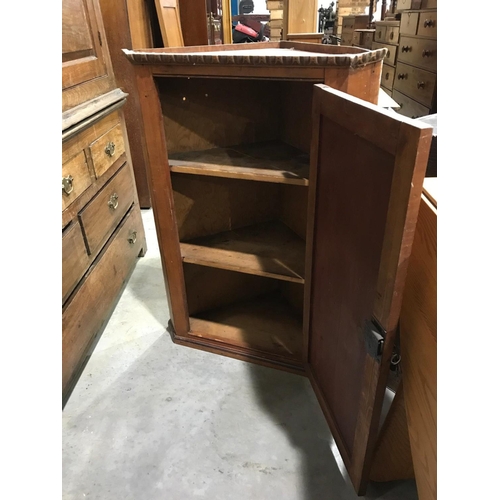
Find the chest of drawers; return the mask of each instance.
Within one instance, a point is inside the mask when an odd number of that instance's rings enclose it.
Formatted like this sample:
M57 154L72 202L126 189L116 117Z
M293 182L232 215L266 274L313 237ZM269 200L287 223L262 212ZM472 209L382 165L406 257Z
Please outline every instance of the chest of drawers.
M112 311L122 289L133 269L138 257L146 252L146 244L129 152L128 139L123 113L126 94L116 87L102 24L98 2L91 0L63 1L62 182L62 397L65 404Z
M392 96L400 106L398 112L407 116L415 118L437 112L437 9L423 9L421 10L410 10L401 12L400 41L396 65L393 92Z

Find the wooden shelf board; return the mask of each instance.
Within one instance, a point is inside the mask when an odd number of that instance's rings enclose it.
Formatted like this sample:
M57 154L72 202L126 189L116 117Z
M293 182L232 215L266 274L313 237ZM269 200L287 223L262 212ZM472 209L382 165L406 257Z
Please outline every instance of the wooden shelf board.
M264 353L279 358L302 360L302 324L296 312L277 291L276 293L263 295L254 299L244 301L190 317L190 335L212 340L226 344Z
M181 243L181 254L184 262L273 278L298 283L304 283L305 269L305 242L284 224L277 221L272 221L253 225Z
M270 141L261 143L256 143L225 148L217 148L201 151L195 151L171 154L169 158L170 167L172 172L249 180L308 186L309 156L298 149L279 141Z

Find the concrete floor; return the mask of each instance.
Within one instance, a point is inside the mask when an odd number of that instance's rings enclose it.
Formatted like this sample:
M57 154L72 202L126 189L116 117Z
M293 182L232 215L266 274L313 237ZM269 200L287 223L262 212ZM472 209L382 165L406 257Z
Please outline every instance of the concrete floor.
M147 255L140 260L99 342L63 412L63 499L155 500L159 499L188 500L202 498L217 500L353 500L359 498L355 495L309 382L306 378L173 344L165 328L169 317L152 212L146 209L143 213L148 245ZM415 500L417 496L414 480L388 484L370 484L366 499Z

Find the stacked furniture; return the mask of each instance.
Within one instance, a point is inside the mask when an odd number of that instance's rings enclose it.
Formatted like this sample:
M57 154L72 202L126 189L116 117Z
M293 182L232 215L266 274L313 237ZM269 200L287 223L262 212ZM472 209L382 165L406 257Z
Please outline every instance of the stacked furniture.
M381 65L385 50L366 51L358 48L284 41L216 47L123 51L135 68L148 153L152 201L171 317L168 329L175 343L309 376L357 493L364 494L369 478L384 480L407 478L408 468L384 460L385 451L406 442L387 418L383 434L379 434L382 406L397 331L406 266L410 253L433 128L395 114L389 115L378 107Z
M122 108L125 103L126 94L116 87L98 0L79 0L75 1L63 1L62 18L62 274L62 384L64 405L113 309L138 257L144 254L146 245L130 156L127 134Z
M343 17L342 22L341 41L341 45L353 45L354 41L354 36L355 30L362 29L367 29L369 24L369 15L351 15Z
M352 45L357 47L371 49L375 34L375 29L355 29L353 34Z
M284 2L286 0L266 0L266 7L270 14L270 19L269 23L270 31L270 41L278 41L282 39L283 20Z
M400 26L400 21L394 20L376 22L374 41L372 45L373 49L386 48L387 52L385 57L384 62L381 80L381 85L388 94L392 96L393 85L396 68L396 64L398 53Z
M405 10L401 12L400 39L399 53L397 57L392 97L397 101L400 107L397 111L406 116L416 118L437 112L437 0L422 0L420 10ZM398 1L398 9L403 8Z

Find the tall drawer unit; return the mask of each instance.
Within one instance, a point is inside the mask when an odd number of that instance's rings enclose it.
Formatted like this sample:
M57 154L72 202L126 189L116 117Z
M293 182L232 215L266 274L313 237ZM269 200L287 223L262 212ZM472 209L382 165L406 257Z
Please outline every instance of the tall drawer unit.
M400 107L397 111L402 114L414 118L437 112L437 3L433 1L422 1L420 10L413 9L403 10L398 1L398 9L401 9L400 38L400 44L396 64L394 82L395 98Z
M64 406L113 310L116 303L138 259L146 250L145 237L130 156L128 140L123 110L127 95L116 86L110 60L98 2L94 0L63 0L63 55L62 164L62 398ZM75 50L84 39L89 43L86 52Z
M398 56L400 32L400 20L388 20L386 21L379 21L375 23L374 41L372 44L372 48L386 48L387 50L383 65L381 80L381 86L390 94L392 93L396 62Z

